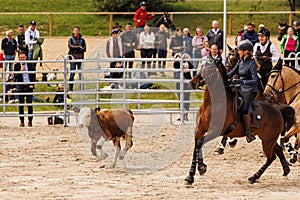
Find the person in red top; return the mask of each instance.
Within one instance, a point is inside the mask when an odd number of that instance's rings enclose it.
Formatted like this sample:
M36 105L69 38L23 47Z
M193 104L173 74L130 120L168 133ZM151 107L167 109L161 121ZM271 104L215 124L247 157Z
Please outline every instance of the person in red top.
M148 14L147 10L146 9L146 2L142 1L139 6L141 7L135 12L134 18L133 18L136 23L136 28L138 33L140 33L144 31L144 27L147 21L148 20L152 19L154 16L155 15L153 11L151 14Z

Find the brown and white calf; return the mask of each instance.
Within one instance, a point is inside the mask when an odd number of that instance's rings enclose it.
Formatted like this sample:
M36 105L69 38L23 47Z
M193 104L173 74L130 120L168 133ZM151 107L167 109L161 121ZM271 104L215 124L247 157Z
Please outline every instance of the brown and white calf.
M132 139L132 130L134 119L132 112L129 110L120 110L122 109L100 111L91 109L92 108L84 107L79 110L73 110L79 111L78 118L78 127L88 127L88 134L91 139L91 153L95 156L100 160L106 159L107 155L103 150L102 147L105 141L112 140L115 148L114 156L110 167L113 168L115 167L118 156L120 160L124 159L126 152L131 148L133 144ZM120 139L125 137L126 143L124 149L121 151ZM101 151L101 156L97 155L96 147Z

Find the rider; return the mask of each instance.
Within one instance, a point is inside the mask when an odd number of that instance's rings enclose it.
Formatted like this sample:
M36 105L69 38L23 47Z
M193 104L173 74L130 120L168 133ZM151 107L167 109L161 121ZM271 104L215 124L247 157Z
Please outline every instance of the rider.
M248 110L251 102L255 99L258 89L258 82L257 67L256 63L252 57L253 46L251 42L247 40L240 42L238 47L238 51L240 59L236 65L228 74L228 78L232 78L236 74L238 73L240 77L237 79L233 79L233 82L237 84L241 84L240 91L239 91L243 98L244 104L243 102L242 112L243 116L242 120L245 130L246 138L248 143L252 142L256 138L252 134L249 127L251 118L248 115Z
M260 68L258 71L261 76L261 79L264 87L266 86L268 78L268 75L272 68L272 61L276 61L280 58L280 54L277 50L275 46L271 43L270 38L270 32L268 29L264 28L259 31L258 36L259 42L257 42L254 46L253 50L253 54L257 61L260 66Z

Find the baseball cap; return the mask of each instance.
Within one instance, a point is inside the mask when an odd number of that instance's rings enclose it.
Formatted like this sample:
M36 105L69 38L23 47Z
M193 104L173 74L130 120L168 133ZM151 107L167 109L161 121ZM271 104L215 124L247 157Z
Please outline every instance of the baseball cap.
M30 22L30 25L36 26L36 20L35 22L34 20Z
M116 30L112 30L111 32L111 36L113 34L117 34L120 33Z
M265 27L264 24L260 24L259 27L260 28L264 28Z

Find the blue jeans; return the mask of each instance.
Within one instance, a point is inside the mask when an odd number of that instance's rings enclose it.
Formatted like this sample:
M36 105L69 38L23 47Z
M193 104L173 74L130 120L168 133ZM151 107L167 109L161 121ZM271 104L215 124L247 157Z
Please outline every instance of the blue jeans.
M76 70L76 66L77 66L77 70L81 70L81 62L71 62L70 65L70 70ZM76 73L72 72L71 71L69 81L74 81L75 74ZM69 84L69 90L72 91L73 91L73 84L71 84L73 83ZM79 80L81 80L81 73L78 73L79 77Z
M4 63L4 71L5 73L7 69L7 65L9 65L9 71L12 72L13 72L13 63ZM15 60L15 56L13 55L5 55L5 60L8 61ZM4 77L6 76L2 77L2 80Z
M193 53L193 58L199 58L197 59L202 58L201 51L202 50L195 50ZM198 69L199 61L194 61L193 64L193 69ZM195 75L196 77L197 72L198 71L193 71L192 73L194 78Z
M163 49L158 49L158 58L166 58L167 56L167 50ZM158 61L158 68L160 68L165 69L166 63L166 61Z

